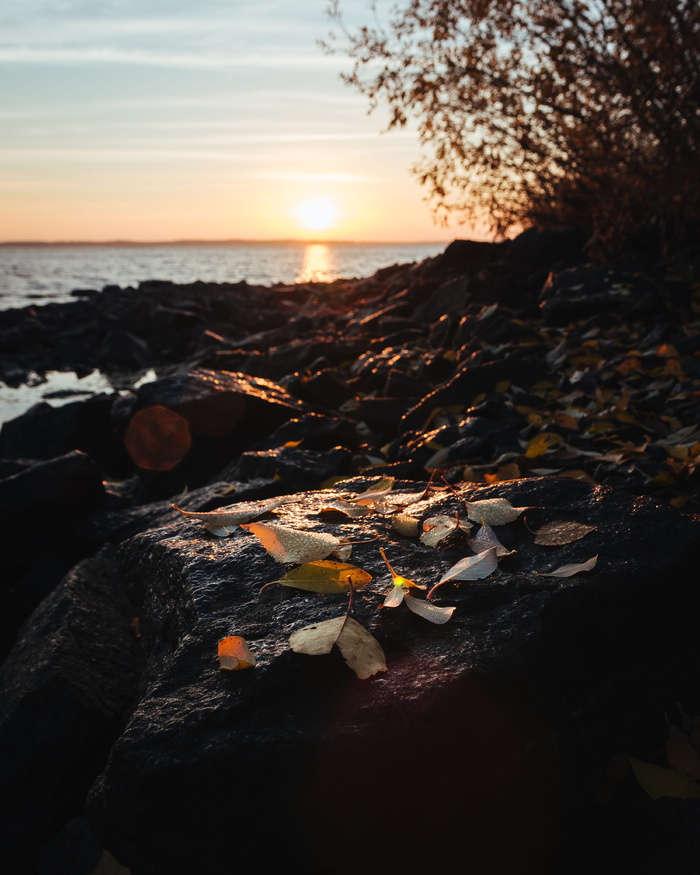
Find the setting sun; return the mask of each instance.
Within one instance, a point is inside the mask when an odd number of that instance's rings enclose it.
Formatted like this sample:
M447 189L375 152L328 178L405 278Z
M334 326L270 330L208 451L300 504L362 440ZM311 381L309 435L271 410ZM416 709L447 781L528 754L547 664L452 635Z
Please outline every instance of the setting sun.
M318 197L304 201L296 208L296 215L299 222L306 230L313 231L322 231L331 229L336 223L338 216L338 210L335 204L327 198L323 197Z

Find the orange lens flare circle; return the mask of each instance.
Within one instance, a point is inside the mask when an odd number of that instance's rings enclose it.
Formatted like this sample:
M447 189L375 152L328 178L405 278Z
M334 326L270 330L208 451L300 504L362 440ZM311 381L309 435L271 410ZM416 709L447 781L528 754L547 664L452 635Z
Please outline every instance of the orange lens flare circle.
M166 407L158 405L140 411L131 419L125 437L125 445L135 465L145 470L164 471L172 469L184 458L191 446L191 436L189 424L183 417Z

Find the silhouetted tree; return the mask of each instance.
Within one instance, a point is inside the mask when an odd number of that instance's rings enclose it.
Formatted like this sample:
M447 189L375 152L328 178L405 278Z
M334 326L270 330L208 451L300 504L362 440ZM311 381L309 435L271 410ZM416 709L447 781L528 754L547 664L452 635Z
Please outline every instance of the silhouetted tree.
M340 1L334 0L328 10L347 40L341 50L351 56L355 66L344 79L369 97L371 108L383 102L391 111L389 128L401 127L414 117L426 157L413 170L427 188L439 219L454 211L469 219L488 219L500 235L517 226L578 227L599 238L611 250L625 242L693 244L700 230L700 5L699 0L412 0L391 8L386 23L365 27L349 33L343 26ZM330 45L337 50L337 29Z

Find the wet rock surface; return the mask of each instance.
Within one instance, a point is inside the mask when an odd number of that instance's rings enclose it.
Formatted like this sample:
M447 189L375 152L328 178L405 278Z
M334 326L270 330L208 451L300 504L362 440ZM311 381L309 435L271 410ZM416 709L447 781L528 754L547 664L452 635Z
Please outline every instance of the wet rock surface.
M8 865L43 875L57 854L75 875L94 870L94 852L104 846L137 875L214 870L231 862L248 866L296 864L321 875L354 871L368 860L412 872L435 867L437 841L442 869L470 864L478 873L612 872L624 857L640 872L695 873L700 856L695 799L649 799L629 775L614 788L612 807L593 805L616 753L669 766L661 757L670 720L700 713L693 553L698 523L700 300L691 266L588 265L576 234L528 232L500 245L457 240L434 260L384 269L371 278L294 286L148 282L135 289L108 288L72 303L0 313L0 377L10 384L51 369L113 372L123 389L59 408L39 404L0 432L0 500L7 540L2 591L6 683L0 753L16 761L23 804L6 820ZM201 512L276 496L289 499L274 514L295 528L329 532L356 540L352 560L375 577L354 599L353 614L383 646L389 669L368 680L357 680L338 653L312 659L288 649L291 631L343 613L347 599L263 585L286 571L243 529L220 540L170 506ZM430 488L424 499L406 510L422 521L438 512L466 518L466 499L502 497L531 510L496 531L511 553L488 579L439 588L434 603L457 607L450 622L437 627L401 608L377 610L391 585L378 548L383 546L398 573L428 585L472 550L459 530L434 549L391 528L392 507L355 520L320 510L335 493L360 492L385 473L402 479L389 501ZM220 672L215 643L227 633L244 636L260 661L248 672ZM533 530L557 518L597 527L583 538L555 548L535 544ZM569 579L540 575L596 555L598 565ZM44 797L26 771L39 744L48 781ZM45 697L60 728L51 738L36 716ZM63 738L78 723L85 756ZM155 381L137 382L146 367L155 370ZM88 692L105 676L104 698Z

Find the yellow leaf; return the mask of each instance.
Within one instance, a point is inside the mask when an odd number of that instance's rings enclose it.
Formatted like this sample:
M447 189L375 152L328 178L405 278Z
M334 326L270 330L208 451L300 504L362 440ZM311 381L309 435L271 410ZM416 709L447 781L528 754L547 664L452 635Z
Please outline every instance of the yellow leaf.
M218 656L221 669L234 671L252 668L256 663L256 659L249 649L246 640L239 636L228 636L219 640L218 645Z
M667 797L683 799L694 798L700 798L700 787L689 777L681 774L673 769L667 769L660 766L647 763L628 757L635 776L642 789L653 799Z
M326 560L304 564L292 570L275 582L285 586L319 593L334 594L340 594L347 593L351 587L359 589L367 585L373 578L370 574L356 566L344 563Z
M320 511L322 513L332 512L341 513L351 518L359 518L370 513L370 509L366 506L340 498L338 498L324 504Z
M397 532L405 537L414 537L418 535L420 528L420 522L417 518L405 513L400 513L392 516L392 526Z
M669 733L665 748L667 760L670 766L678 772L694 780L700 779L700 756L691 743L687 735L676 726L669 725Z
M548 432L544 432L537 435L528 441L525 452L526 458L535 458L545 454L550 449L557 444L561 442L561 436L557 434Z
M290 647L295 652L310 655L321 655L329 653L334 645L338 646L347 664L360 679L366 679L387 668L384 652L379 643L364 627L348 616L342 616L325 621L309 625L294 632L290 638Z
M392 577L393 581L395 587L404 588L409 588L425 589L425 587L417 584L411 580L396 574L394 570L386 556L384 549L380 547L379 549L383 559Z
M337 550L342 549L344 545L342 540L328 533L306 532L293 529L277 524L250 523L241 527L246 529L256 536L269 554L280 563L288 563L301 564L321 560Z

